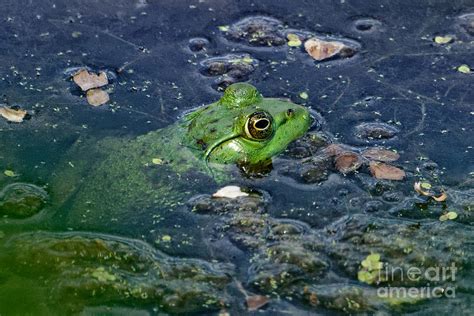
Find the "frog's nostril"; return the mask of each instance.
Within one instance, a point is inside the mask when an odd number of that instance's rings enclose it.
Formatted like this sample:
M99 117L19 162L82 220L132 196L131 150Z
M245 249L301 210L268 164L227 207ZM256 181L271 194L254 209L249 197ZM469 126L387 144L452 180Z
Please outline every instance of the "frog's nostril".
M286 113L287 117L292 117L294 114L294 110L292 109L288 109Z

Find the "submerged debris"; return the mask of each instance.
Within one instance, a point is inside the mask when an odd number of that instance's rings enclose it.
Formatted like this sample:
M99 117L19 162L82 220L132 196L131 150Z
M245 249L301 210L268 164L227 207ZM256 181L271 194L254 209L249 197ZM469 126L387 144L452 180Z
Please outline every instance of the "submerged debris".
M378 179L397 180L403 180L405 177L405 172L402 170L396 167L380 162L376 162L372 161L369 165L369 168L373 176Z

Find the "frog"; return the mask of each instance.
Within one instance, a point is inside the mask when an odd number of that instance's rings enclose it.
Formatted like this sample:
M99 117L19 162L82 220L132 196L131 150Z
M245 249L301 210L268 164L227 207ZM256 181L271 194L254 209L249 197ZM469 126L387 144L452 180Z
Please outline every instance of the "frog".
M0 277L6 279L6 291L13 291L7 297L25 297L21 291L28 287L27 301L35 302L24 307L36 311L38 297L49 297L45 308L66 313L79 312L89 305L106 306L115 302L128 306L140 301L145 306L157 305L168 313L217 310L229 299L225 289L231 282L236 269L231 262L220 263L208 262L206 243L198 240L205 231L195 224L200 215L189 211L192 196L235 180L241 171L237 166L264 168L292 142L305 134L312 123L309 111L305 107L284 99L263 97L254 86L246 83L237 83L229 86L219 100L186 113L174 124L139 136L121 137L81 137L63 154L44 187L38 188L25 184L12 184L0 193L0 198L7 198L12 202L5 207L10 213L18 209L17 222L10 216L11 225L5 235L0 237L0 263L10 268ZM185 236L192 236L188 250L185 243L174 242ZM12 305L6 300L0 300L0 307ZM48 280L52 288L42 288L44 280ZM184 253L191 259L182 259L179 255ZM21 221L29 222L32 226L22 226ZM16 201L18 208L12 208L11 204ZM91 298L91 291L99 293ZM38 214L28 217L41 208ZM25 176L20 172L19 181ZM30 207L21 212L25 205ZM180 246L172 248L168 244Z
M235 166L241 166L240 170L266 168L274 157L286 149L289 144L307 132L312 120L308 109L287 99L263 97L255 87L247 83L236 83L228 86L219 100L186 113L175 123L164 128L152 131L134 138L107 137L99 141L95 139L81 139L68 151L58 169L51 178L50 189L53 204L60 210L55 215L63 227L64 220L69 227L81 229L97 229L101 231L111 227L118 227L133 220L137 232L152 221L152 216L159 217L183 204L194 194L201 192L203 187L225 184L235 178Z

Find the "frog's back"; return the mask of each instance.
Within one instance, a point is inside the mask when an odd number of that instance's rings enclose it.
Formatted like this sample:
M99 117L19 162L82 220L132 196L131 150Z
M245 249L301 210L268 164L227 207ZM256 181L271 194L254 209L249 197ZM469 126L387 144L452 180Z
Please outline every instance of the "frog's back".
M55 202L61 210L58 214L66 214L67 222L75 228L103 228L114 222L113 226L117 226L117 221L128 219L135 221L152 221L153 209L160 210L173 208L186 199L186 192L192 191L187 188L208 177L198 170L203 168L203 164L192 151L182 146L180 141L184 131L181 123L160 130L152 132L134 139L126 139L109 137L99 141L91 139L78 142L64 160L61 171L53 177L53 192L55 192Z

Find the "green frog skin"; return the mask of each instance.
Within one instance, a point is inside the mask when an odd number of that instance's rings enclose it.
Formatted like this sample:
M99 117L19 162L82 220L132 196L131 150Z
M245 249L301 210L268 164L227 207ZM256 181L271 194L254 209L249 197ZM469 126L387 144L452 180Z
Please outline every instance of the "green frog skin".
M157 209L170 209L186 201L192 193L199 193L198 187L210 183L221 183L229 179L227 170L230 165L258 166L268 164L271 158L283 151L289 143L303 135L310 127L310 114L304 107L285 100L262 97L254 86L243 83L237 83L228 87L220 100L189 113L176 123L167 127L133 139L111 138L100 140L81 140L66 155L60 169L50 178L52 201L62 210L58 214L74 227L81 223L80 227L103 227L109 221L121 221L150 213L151 208L156 215Z

